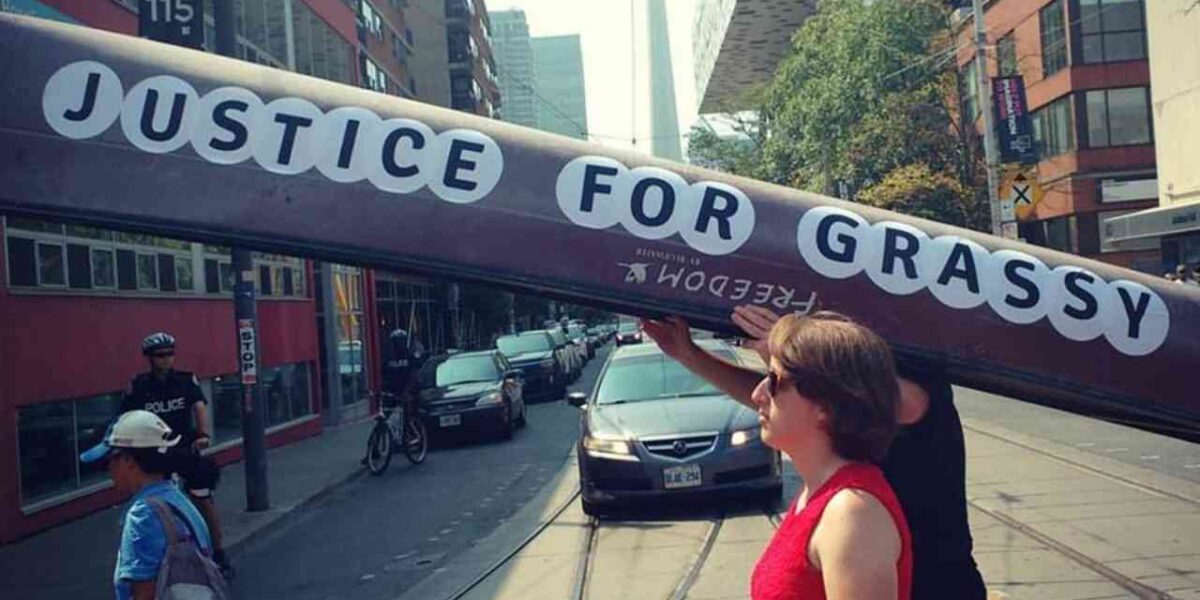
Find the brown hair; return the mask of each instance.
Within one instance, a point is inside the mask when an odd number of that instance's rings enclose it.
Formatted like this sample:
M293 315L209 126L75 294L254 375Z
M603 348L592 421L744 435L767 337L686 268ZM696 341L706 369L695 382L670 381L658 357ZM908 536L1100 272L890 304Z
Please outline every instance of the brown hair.
M783 382L793 384L799 393L817 404L830 416L828 431L836 453L847 460L881 462L897 429L896 414L899 392L895 363L889 346L879 335L838 312L820 311L808 316L787 315L776 323L768 337L770 353L786 371L788 378Z

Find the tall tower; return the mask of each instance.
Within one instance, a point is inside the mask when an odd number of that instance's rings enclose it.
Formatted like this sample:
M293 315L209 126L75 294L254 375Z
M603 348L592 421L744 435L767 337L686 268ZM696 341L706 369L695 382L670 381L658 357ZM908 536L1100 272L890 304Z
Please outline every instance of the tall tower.
M541 36L532 38L533 53L537 82L538 93L547 100L538 104L538 127L543 130L584 140L588 139L585 87L580 35L561 35L557 36Z
M650 146L652 155L670 160L681 161L682 155L675 96L667 18L666 17L665 0L647 0L647 22L646 35L650 54L651 134Z
M538 79L534 61L532 45L525 13L519 9L503 11L493 11L489 13L492 25L492 44L498 68L498 76L503 104L499 114L503 120L529 127L538 127L538 105L534 94Z

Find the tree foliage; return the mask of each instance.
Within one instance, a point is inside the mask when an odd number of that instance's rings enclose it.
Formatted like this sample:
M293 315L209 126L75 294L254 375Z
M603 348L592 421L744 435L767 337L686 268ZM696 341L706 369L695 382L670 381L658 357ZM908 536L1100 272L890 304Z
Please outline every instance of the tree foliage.
M957 84L954 43L945 3L938 0L826 0L793 38L793 48L758 97L759 132L755 145L732 148L694 130L690 144L700 143L696 154L722 170L831 195L836 194L902 211L917 210L922 217L978 228L987 227L986 209L981 213L975 205L986 202L980 192L984 186L973 128L959 126L955 103ZM901 201L902 193L927 194Z

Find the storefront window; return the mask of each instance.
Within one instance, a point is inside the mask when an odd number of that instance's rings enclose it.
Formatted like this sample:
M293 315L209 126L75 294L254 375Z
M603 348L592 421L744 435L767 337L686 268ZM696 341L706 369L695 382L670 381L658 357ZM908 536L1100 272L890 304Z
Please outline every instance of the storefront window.
M335 307L337 312L338 351L337 356L338 371L343 405L350 405L364 400L368 390L367 379L362 299L362 271L358 269L333 264L333 287Z
M66 493L105 480L108 472L96 465L84 465L77 460L79 453L102 439L108 425L118 414L121 396L120 392L116 392L81 399L49 402L18 408L18 445L22 503L27 504Z
M263 370L260 374L260 383L267 395L268 426L281 424L311 414L311 391L308 365L302 363L284 365Z
M242 394L239 375L232 374L213 378L209 380L210 390L206 390L209 396L213 426L214 442L219 443L240 439L242 435L241 408Z
M75 430L73 419L73 401L61 401L19 408L18 417L21 480L23 502L28 502L72 490L77 486Z

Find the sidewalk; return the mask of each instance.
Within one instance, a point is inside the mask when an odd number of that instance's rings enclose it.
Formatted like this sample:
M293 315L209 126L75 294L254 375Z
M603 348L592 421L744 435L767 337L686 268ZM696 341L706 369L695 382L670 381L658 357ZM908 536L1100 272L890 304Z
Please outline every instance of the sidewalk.
M224 544L236 564L239 552L274 527L285 523L287 515L301 506L319 499L329 490L365 473L358 461L362 458L371 421L365 420L324 430L320 435L268 451L271 510L251 513L245 511L245 485L243 464L239 462L224 467L216 499L225 538ZM99 512L0 548L0 587L9 598L68 599L112 597L112 573L120 532L118 527L123 504Z
M968 499L976 557L993 598L1044 600L1131 598L1200 599L1200 484L1016 432L985 421L963 418L967 448Z

